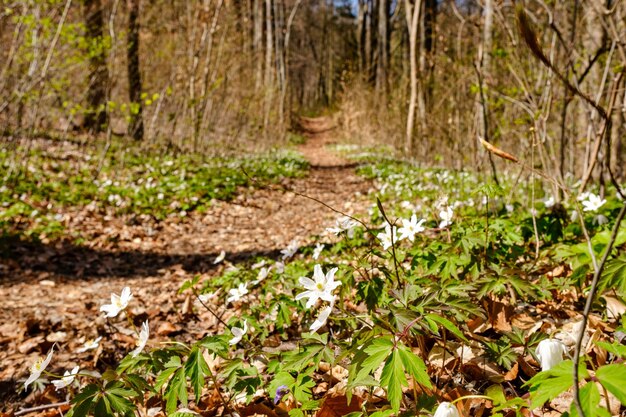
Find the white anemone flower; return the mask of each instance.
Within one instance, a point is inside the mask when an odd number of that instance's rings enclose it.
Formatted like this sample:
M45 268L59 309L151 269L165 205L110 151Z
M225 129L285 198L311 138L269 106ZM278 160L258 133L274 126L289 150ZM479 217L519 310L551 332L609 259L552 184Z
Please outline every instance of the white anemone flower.
M460 417L458 410L455 405L452 404L448 402L444 402L440 403L435 412L433 416L434 417Z
M312 324L310 328L310 332L314 333L318 331L321 327L325 325L329 317L333 307L334 301L335 300L332 301L330 305L324 308L319 312L318 316L314 322Z
M268 277L272 268L271 266L269 267L262 267L259 271L256 279L252 281L252 285L257 285L263 281Z
M226 255L226 253L223 249L218 256L214 259L213 264L218 264L224 260Z
M334 302L335 297L332 293L337 287L341 285L341 281L335 281L334 276L338 269L337 267L333 268L325 275L320 265L316 264L314 268L313 280L307 277L300 277L299 283L307 290L296 295L295 299L299 300L304 298L308 298L306 308L311 308L317 301L319 299L329 302Z
M599 226L603 225L608 223L609 221L607 217L601 214L599 214L594 217L593 221Z
M602 199L598 196L592 193L590 193L586 199L582 201L583 209L583 211L596 211L602 206L606 203L606 199Z
M131 356L134 357L138 356L144 349L149 337L149 325L147 319L142 325L137 342L136 343L137 347L131 352Z
M129 287L124 287L120 295L112 293L111 296L111 304L102 305L99 311L106 312L105 316L110 318L115 317L128 306L129 303L133 296L132 295Z
M229 303L239 301L244 295L248 294L247 283L241 283L243 284L239 284L238 288L234 288L229 290L229 297L227 298L227 302Z
M546 208L552 208L555 204L555 200L553 196L550 196L548 199L544 200L544 204Z
M299 244L297 240L292 240L286 248L281 250L282 258L283 261L291 258L295 255L299 248Z
M101 336L100 336L95 339L92 339L85 342L82 347L76 350L77 353L81 353L85 352L89 350L95 349L99 347L99 343L102 338Z
M407 238L412 242L414 241L415 235L421 233L426 229L423 227L423 223L427 220L423 219L417 220L417 217L414 213L409 220L402 219L402 227L398 231L400 234L400 240Z
M441 229L446 227L452 224L452 219L454 215L453 208L449 206L445 209L440 211L439 216L442 221L440 222L439 227Z
M30 368L30 375L26 381L24 385L24 389L26 390L30 384L39 379L51 360L53 352L53 348L52 347L45 359L39 358L37 360Z
M358 226L358 223L349 217L343 216L336 220L335 226L325 229L329 232L338 235L343 232L347 232L347 236L351 239L354 235L354 228Z
M71 371L65 371L65 372L62 378L58 380L52 381L52 383L55 387L56 392L57 391L70 385L74 382L75 378L79 371L79 366L75 366Z
M383 232L377 234L377 238L379 239L384 250L391 248L392 244L398 242L397 232L397 228L394 226L393 228L387 224Z
M535 352L541 364L542 371L547 371L563 361L563 356L566 352L566 347L560 340L554 339L545 339L540 342L537 347Z
M233 327L230 329L232 334L233 334L233 338L229 340L229 344L231 345L235 345L240 342L243 337L247 332L248 329L247 324L247 320L244 320L243 324L243 328Z
M322 243L317 243L312 256L314 260L317 260L321 254L321 253L325 247L326 246Z

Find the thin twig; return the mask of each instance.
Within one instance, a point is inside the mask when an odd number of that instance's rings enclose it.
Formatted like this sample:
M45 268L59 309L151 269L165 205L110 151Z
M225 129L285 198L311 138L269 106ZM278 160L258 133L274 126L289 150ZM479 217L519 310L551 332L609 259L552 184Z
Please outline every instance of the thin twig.
M27 414L31 412L44 410L52 408L59 407L66 405L70 405L68 401L64 401L66 402L62 402L42 405L29 408L23 408L17 411L14 415L15 416L19 416Z
M618 215L612 231L611 237L600 263L594 275L589 293L587 297L582 320L581 330L577 338L573 361L574 367L573 371L574 385L574 400L579 417L586 417L581 404L579 384L579 366L582 343L586 328L590 311L595 297L599 280L617 237L620 226L623 219L626 214L626 202L625 202Z

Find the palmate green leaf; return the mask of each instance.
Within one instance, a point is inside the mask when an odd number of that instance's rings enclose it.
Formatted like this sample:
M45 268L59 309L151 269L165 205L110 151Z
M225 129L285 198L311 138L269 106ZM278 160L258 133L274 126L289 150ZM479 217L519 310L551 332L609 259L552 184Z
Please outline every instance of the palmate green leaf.
M623 294L626 290L626 255L623 255L615 259L608 261L602 274L599 284L598 291L601 292L606 289L614 289Z
M171 368L167 368L158 375L155 382L155 390L160 390L162 386L163 386L168 382L170 378L179 368L175 367L169 367Z
M610 413L605 409L600 406L600 394L597 385L593 382L589 382L580 389L580 401L585 417L610 417ZM578 413L575 405L573 402L570 408L570 413L572 417L578 417Z
M602 385L617 398L618 398L623 405L626 405L626 364L621 363L619 364L613 364L600 367L596 372L596 376Z
M132 413L136 408L132 402L128 398L128 392L132 393L132 396L136 395L134 391L128 390L116 389L109 391L105 392L104 398L109 404L112 410L117 413L125 415Z
M610 343L602 341L599 341L595 342L598 346L619 357L623 359L626 358L626 346L619 344L619 342Z
M388 357L383 368L381 378L381 386L386 388L388 400L392 408L396 412L399 410L402 397L402 387L409 385L405 375L402 360L398 349Z
M169 414L173 413L177 408L179 401L183 406L187 406L187 389L186 384L185 369L181 367L177 369L174 375L168 384L165 392L166 406L166 412Z
M393 348L393 342L389 336L375 338L368 345L363 348L363 352L368 355L366 359L363 360L357 378L365 376L377 369L389 355Z
M295 382L295 378L288 372L281 371L276 374L269 385L269 395L273 401L276 395L276 390L280 387L284 385L291 389L291 388Z
M185 365L185 374L191 381L194 391L195 398L198 399L200 395L205 382L205 376L210 375L210 370L203 356L200 348L196 346L191 351Z
M295 378L288 372L283 371L276 374L269 386L270 396L273 400L275 397L276 391L280 386L284 385L288 387L290 391L299 402L304 403L312 399L311 389L315 386L315 382L310 375L303 373L298 374Z
M304 403L311 400L312 396L311 389L316 386L315 382L311 376L301 373L297 377L295 383L293 387L292 392L297 401Z
M405 371L414 378L416 382L428 388L432 388L431 380L427 372L426 366L421 358L416 355L404 346L400 346L397 351L399 354Z
M302 347L301 351L297 351L286 355L284 364L283 369L287 370L291 370L299 372L305 368L312 362L319 363L319 359L315 360L316 356L324 349L324 345L318 344L313 344Z
M218 355L223 354L228 351L229 347L228 340L228 336L222 336L208 336L202 339L198 344L204 348L210 353Z
M85 417L89 412L94 405L98 397L99 392L99 388L96 384L92 384L85 386L82 391L71 400L73 406L68 416L71 414L72 417Z
M539 373L524 385L530 387L531 404L531 408L535 408L541 406L547 401L553 399L563 392L573 386L573 363L570 359L560 363L550 370ZM581 380L589 376L584 363L581 363L579 367L579 374Z

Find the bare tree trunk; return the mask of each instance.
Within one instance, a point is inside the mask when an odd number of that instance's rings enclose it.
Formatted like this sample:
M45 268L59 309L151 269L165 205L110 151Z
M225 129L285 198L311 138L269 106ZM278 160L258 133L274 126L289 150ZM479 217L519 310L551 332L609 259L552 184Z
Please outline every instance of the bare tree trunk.
M491 64L492 37L493 25L493 0L485 0L483 12L484 19L482 44L479 50L478 60L480 67L480 71L483 79L489 79ZM483 122L487 116L485 113L485 106L482 105L481 100L478 100L477 108L478 122L478 128L479 136L486 140L489 132L486 131L486 124Z
M490 141L489 123L488 125L489 116L487 110L487 101L485 97L483 87L485 79L490 80L491 58L491 54L493 46L493 21L494 7L493 0L485 0L483 12L484 20L482 42L479 51L478 61L479 97L477 101L477 118L478 116L477 128L478 136L486 141ZM487 153L489 160L493 179L496 184L498 184L497 174L495 165L491 152Z
M272 64L273 58L273 40L272 7L272 0L265 0L265 14L266 12L265 20L266 24L265 28L266 32L265 67L264 87L266 92L265 97L265 105L264 128L267 131L269 125L271 108L273 97L273 71L274 65Z
M376 89L379 93L385 94L387 90L387 84L389 61L389 39L390 35L389 26L389 0L378 0L378 33L377 54L376 77L376 81L375 85Z
M253 56L255 72L255 88L257 91L261 88L263 80L263 61L261 58L263 27L263 23L262 0L253 0L253 43L252 41Z
M374 0L365 0L365 4L367 8L365 15L364 23L365 29L364 37L365 41L364 50L364 69L366 74L367 82L371 81L371 73L373 64L372 60L373 42L374 42L372 29L373 25L372 23L373 17L373 9L372 5Z
M416 0L412 5L410 0L405 0L405 7L409 41L409 51L410 69L409 73L410 81L410 92L409 107L407 117L406 136L404 149L407 155L411 155L413 151L413 139L415 115L416 104L418 92L418 86L417 71L418 67L417 56L417 42L418 26L421 8L421 0Z
M366 26L367 0L359 0L358 4L358 8L356 36L357 43L358 67L359 74L363 74L366 66L365 62Z
M289 48L291 33L292 26L298 9L302 1L303 0L297 0L293 7L288 18L285 31L284 47L283 54L284 54L283 61L283 73L284 81L283 79L284 86L281 92L280 105L280 113L282 114L284 111L286 96L289 83Z
M89 53L89 85L87 95L87 100L89 107L84 120L84 128L94 132L102 132L107 123L106 101L107 99L107 87L109 76L106 61L106 54L103 44L104 22L102 5L101 0L85 0L83 4L83 14L85 22L86 38L90 45L98 46L91 49L95 52Z
M131 104L131 119L128 129L129 135L138 141L143 140L144 133L142 103L142 85L140 69L139 48L140 48L139 29L139 0L127 0L128 12L129 11L127 37L127 48L128 82L129 97Z
M437 13L437 0L425 0L424 7L424 25L423 48L422 54L424 58L422 73L422 79L425 84L423 88L424 92L426 112L430 110L432 100L432 93L434 81L434 64L435 42L435 28Z
M278 125L282 128L284 121L284 103L282 99L284 95L285 84L284 41L283 37L284 35L284 5L281 0L274 0L274 22L275 26L274 35L275 51L276 56L275 60L276 74L279 98L278 107Z

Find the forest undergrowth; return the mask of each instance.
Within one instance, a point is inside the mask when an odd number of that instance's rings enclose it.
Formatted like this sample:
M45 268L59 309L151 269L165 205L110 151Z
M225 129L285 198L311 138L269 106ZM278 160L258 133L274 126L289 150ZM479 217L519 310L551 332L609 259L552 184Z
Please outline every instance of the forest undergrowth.
M280 230L289 240L280 250L236 259L225 252L211 254L211 272L194 273L181 267L176 292L159 296L157 303L171 298L170 329L155 325L150 297L138 296L132 285L120 285L113 292L99 293L89 312L94 325L76 338L51 337L32 326L22 331L19 354L32 360L14 375L3 374L3 387L15 387L15 394L4 396L3 415L130 415L153 416L170 415L299 417L420 415L449 416L622 416L626 406L625 365L626 228L620 225L624 202L612 186L576 193L577 184L572 180L562 201L555 201L542 177L514 169L499 173L499 184L476 172L418 167L383 156L384 152L339 145L332 149L352 159L357 173L370 187L362 210L312 202L334 217L315 236L298 236L285 225ZM150 217L157 223L173 216L182 221L248 189L262 187L285 194L293 177L306 182L313 172L298 153L277 153L241 160L193 161L185 157L107 157L106 163L62 154L54 157L34 148L26 164L12 165L8 153L3 154L2 174L8 179L0 194L3 242L34 241L50 244L68 239L78 246L89 245L90 236L67 230L59 219L74 208L91 206L90 212L105 216ZM14 339L5 336L0 342L13 347ZM54 333L68 331L59 320ZM294 194L306 200L306 187ZM294 211L294 222L307 222ZM332 171L336 180L347 171Z

